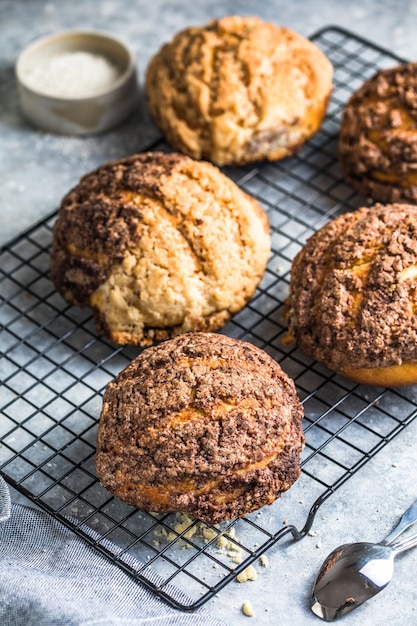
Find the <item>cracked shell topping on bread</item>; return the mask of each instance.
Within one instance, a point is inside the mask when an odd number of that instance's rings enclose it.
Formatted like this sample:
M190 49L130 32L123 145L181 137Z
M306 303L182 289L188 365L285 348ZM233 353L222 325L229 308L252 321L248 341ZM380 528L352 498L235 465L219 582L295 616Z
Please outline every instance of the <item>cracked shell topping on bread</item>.
M287 318L290 325L286 342L294 342L307 354L334 371L360 383L387 386L397 386L417 383L417 294L415 285L417 274L417 207L405 204L376 205L338 216L314 234L295 257L291 271L290 294L287 304Z
M270 253L270 236L267 216L257 201L246 193L211 163L196 161L184 155L150 152L107 163L83 177L78 185L63 198L54 227L51 254L51 277L57 289L67 301L78 306L89 306L93 308L98 331L120 344L147 345L191 330L212 331L221 329L235 312L240 310L253 295L263 275Z
M300 454L305 442L301 425L304 410L297 396L294 383L265 351L249 343L219 334L217 333L188 333L146 349L127 366L107 387L104 396L97 443L96 469L102 485L123 501L140 509L155 512L181 512L191 514L205 522L214 523L244 515L274 501L296 481L300 473Z
M149 112L171 145L176 149L197 159L207 159L219 165L240 164L262 160L277 160L292 154L317 131L324 117L332 87L332 64L314 43L285 27L280 27L256 17L227 16L212 21L202 27L194 26L180 31L153 56L146 71L146 95Z

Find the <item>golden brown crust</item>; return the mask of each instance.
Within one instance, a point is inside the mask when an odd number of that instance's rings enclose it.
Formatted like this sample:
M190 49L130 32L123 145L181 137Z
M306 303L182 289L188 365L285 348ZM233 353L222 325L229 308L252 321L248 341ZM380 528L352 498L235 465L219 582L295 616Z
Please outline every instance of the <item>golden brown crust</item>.
M241 309L252 296L264 272L270 252L270 241L267 217L255 199L249 196L210 163L198 162L179 154L144 153L106 164L86 176L63 200L54 228L51 258L51 274L54 284L66 300L76 305L93 307L97 328L117 343L144 345L192 330L213 331L222 328L234 313Z
M334 371L364 384L395 385L417 383L417 293L415 287L417 272L417 207L404 204L383 205L377 204L370 208L362 208L334 219L311 237L295 258L292 269L288 309L289 335L302 350Z
M326 111L328 99L332 88L332 67L329 61L313 43L289 29L264 22L256 17L227 16L210 22L206 26L188 28L180 32L153 57L146 71L146 94L150 114L173 147L197 159L207 159L219 165L234 163L239 164L265 159L274 160L290 155L318 130Z
M361 194L383 202L400 202L417 203L417 63L406 63L379 72L352 95L345 109L342 120L339 142L339 151L340 161L347 178Z
M104 396L97 443L96 467L100 481L111 493L137 508L157 512L175 511L189 513L206 522L215 523L229 518L242 516L266 504L270 504L299 477L299 458L304 442L301 424L303 409L297 397L294 384L275 361L264 351L248 343L213 333L189 333L143 351L107 388Z

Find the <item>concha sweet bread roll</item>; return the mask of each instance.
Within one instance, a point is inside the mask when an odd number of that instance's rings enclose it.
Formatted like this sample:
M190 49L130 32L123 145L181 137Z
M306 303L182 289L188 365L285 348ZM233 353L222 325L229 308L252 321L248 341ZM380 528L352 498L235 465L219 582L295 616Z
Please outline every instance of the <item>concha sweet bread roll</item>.
M117 343L145 345L193 330L212 331L222 328L234 313L240 310L252 296L263 275L270 253L269 225L266 215L256 200L245 193L216 167L210 163L198 162L181 154L145 153L108 163L82 178L79 184L63 199L54 228L51 255L51 277L57 289L67 301L78 306L92 306L98 331Z
M407 63L380 71L352 95L343 113L339 142L339 154L341 165L348 180L362 195L371 197L374 201L417 203L417 63Z
M211 333L188 333L144 350L106 387L97 440L96 470L102 485L121 500L140 509L155 512L185 512L211 524L241 516L272 502L295 482L300 473L299 459L304 442L301 424L303 410L292 381L266 352L246 342Z
M242 164L263 159L276 160L292 154L317 131L324 117L332 87L332 67L330 62L314 43L287 28L279 27L255 17L227 16L210 22L203 27L190 27L180 32L154 55L146 71L146 96L150 114L174 148L197 159L207 159L219 165Z
M360 383L385 386L397 386L417 383L417 207L405 204L375 205L336 217L310 238L295 258L292 266L287 315L289 326L287 341L294 342L307 354L325 365L331 370Z

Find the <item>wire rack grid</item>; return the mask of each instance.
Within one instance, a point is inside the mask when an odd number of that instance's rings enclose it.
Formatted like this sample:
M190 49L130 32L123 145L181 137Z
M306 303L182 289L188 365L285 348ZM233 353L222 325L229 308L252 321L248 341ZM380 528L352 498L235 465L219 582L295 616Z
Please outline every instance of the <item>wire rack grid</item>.
M302 458L302 475L295 485L275 503L243 518L213 527L179 514L157 515L136 510L111 497L99 484L94 467L96 432L105 385L138 353L138 349L117 347L96 334L90 311L68 306L55 291L49 279L49 250L54 214L36 225L0 250L0 471L9 483L175 607L190 611L200 606L236 577L236 575L282 538L301 540L311 527L318 507L416 417L417 391L411 387L399 390L361 387L335 375L293 348L286 347L281 341L286 329L281 316L293 257L315 230L342 211L352 210L366 203L344 180L337 162L336 147L341 113L349 95L378 70L403 60L343 29L329 26L311 37L332 62L335 70L334 89L327 116L320 130L295 157L276 162L224 169L227 174L249 193L257 197L269 216L272 232L272 255L262 282L251 302L224 329L225 334L252 342L269 352L295 381L304 406L306 445ZM169 149L162 142L152 148Z

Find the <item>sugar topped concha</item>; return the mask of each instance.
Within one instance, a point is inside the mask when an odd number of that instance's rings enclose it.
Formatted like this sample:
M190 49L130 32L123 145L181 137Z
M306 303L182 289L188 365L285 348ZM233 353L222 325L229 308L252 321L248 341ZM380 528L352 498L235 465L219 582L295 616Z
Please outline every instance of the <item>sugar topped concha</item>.
M270 253L270 239L268 219L260 204L211 163L196 161L182 154L148 152L108 163L83 177L79 184L63 198L54 227L51 254L51 277L57 289L67 301L78 306L92 306L98 331L119 344L148 345L188 331L215 331L223 327L252 297L263 275Z
M294 260L291 273L290 292L287 304L288 333L286 342L293 342L307 354L325 365L331 370L360 383L385 386L417 384L417 206L398 203L385 205L378 204L341 215L324 226L309 239Z
M401 202L417 204L417 62L412 62L381 70L363 84L350 98L343 113L339 141L339 157L344 172L348 180L362 195L370 197L375 201L388 202Z
M320 49L312 42L286 27L280 27L256 17L246 17L233 15L214 20L203 26L191 26L178 33L156 53L149 63L146 73L146 96L150 114L169 142L175 149L198 159L206 159L219 165L248 163L255 161L280 159L294 153L318 130L325 115L332 88L332 65Z
M193 332L182 335L146 349L137 357L108 385L104 395L97 442L96 469L102 485L121 500L142 510L157 512L181 512L190 514L203 521L213 523L242 516L273 502L296 481L300 474L300 455L304 445L302 426L303 409L293 382L274 359L261 349L249 343L219 334Z

